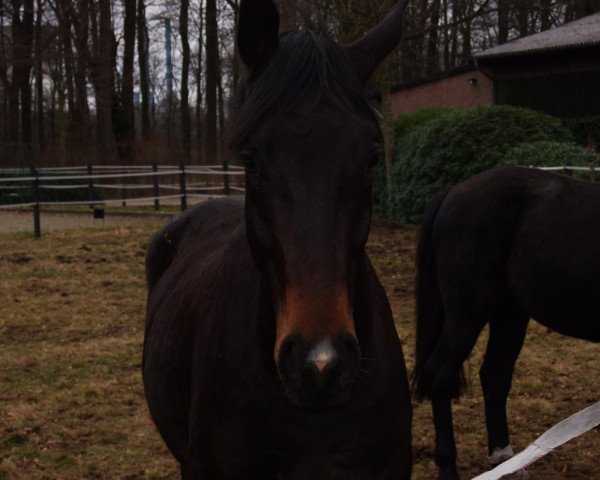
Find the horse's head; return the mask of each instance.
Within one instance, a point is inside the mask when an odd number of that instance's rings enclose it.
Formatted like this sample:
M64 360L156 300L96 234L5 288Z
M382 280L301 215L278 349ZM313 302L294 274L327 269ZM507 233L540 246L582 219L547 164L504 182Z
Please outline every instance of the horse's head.
M364 258L364 249L370 228L372 171L380 156L380 131L363 91L364 83L379 63L398 44L405 1L399 2L382 22L358 41L345 47L339 46L326 35L308 31L279 34L278 12L271 0L242 0L239 15L238 48L249 73L240 90L231 132L231 141L246 169L246 228L251 249L268 287L276 316L275 363L289 400L295 405L307 408L327 408L342 404L349 399L360 362L360 351L355 330L354 305L357 267Z

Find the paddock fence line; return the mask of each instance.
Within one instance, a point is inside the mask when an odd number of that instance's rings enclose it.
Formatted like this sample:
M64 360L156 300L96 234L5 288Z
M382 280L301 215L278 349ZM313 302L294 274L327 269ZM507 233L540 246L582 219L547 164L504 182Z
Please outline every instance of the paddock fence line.
M536 168L540 170L553 172L560 173L564 174L568 176L573 176L573 174L578 172L581 173L589 174L590 180L595 181L597 180L597 176L600 172L600 167L596 166L561 166L545 167L541 166L539 167L529 167L532 168Z
M198 165L176 166L169 165L133 166L102 166L87 165L72 167L52 167L26 170L6 168L0 169L0 209L15 209L32 208L35 238L41 237L40 208L48 206L91 206L95 218L104 218L104 206L154 206L154 211L160 211L161 204L180 205L181 211L187 210L188 201L200 201L210 198L239 194L245 192L243 167L216 165Z
M222 196L240 194L245 192L243 167L218 165L148 165L144 166L124 165L88 165L72 167L46 167L27 171L22 168L0 168L0 209L15 209L32 208L35 237L40 238L40 208L47 206L90 206L96 218L104 218L103 206L122 206L153 205L155 211L159 211L162 203L179 204L182 211L187 209L188 199L198 201ZM593 181L597 180L600 167L590 166L555 166L551 167L531 167L546 171L551 171L571 176L585 174ZM73 199L47 200L45 193L62 191L72 195Z

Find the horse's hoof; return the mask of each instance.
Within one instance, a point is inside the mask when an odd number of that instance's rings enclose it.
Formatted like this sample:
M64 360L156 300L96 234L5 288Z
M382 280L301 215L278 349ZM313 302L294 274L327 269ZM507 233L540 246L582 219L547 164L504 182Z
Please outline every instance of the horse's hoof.
M526 470L523 469L516 472L503 478L503 480L528 480L531 478L529 474Z
M503 448L496 448L493 453L488 459L492 467L494 467L514 456L514 451L510 445ZM507 476L503 477L503 480L529 480L531 475L525 470L523 469Z

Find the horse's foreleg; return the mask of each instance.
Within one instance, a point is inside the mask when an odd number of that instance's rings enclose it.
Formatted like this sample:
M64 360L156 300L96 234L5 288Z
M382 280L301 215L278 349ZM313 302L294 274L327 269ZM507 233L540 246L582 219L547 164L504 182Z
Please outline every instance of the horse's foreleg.
M515 310L508 315L490 320L490 333L483 365L480 371L480 378L484 396L486 423L488 434L488 445L491 464L498 464L512 456L510 446L506 410L506 404L511 385L514 367L524 341L528 322L527 315Z

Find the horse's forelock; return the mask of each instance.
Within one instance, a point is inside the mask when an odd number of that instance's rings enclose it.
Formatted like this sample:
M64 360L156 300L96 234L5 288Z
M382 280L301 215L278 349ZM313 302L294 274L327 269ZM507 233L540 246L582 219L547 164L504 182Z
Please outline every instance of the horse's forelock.
M232 120L229 128L228 143L233 150L239 147L258 125L268 117L277 113L287 113L291 111L302 111L303 115L309 114L325 101L346 114L375 120L361 84L348 58L340 46L333 41L327 33L318 33L308 30L299 32L286 32L281 35L279 47L265 67L252 78L242 82L235 95L232 105Z

